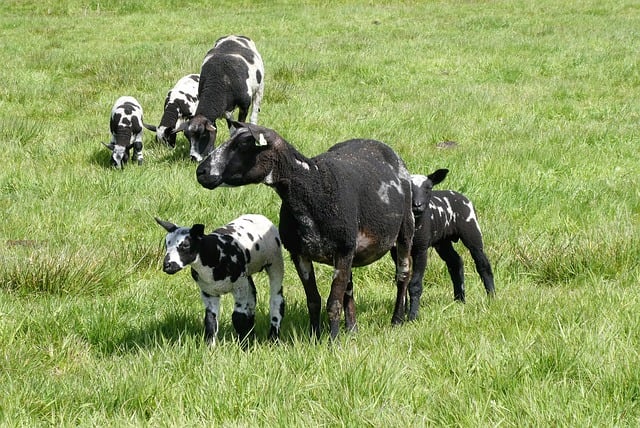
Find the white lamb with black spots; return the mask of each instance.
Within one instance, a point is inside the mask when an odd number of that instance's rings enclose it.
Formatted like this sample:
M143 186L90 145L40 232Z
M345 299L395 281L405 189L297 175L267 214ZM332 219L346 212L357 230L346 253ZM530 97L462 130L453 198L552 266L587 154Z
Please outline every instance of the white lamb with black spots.
M158 126L147 124L143 124L146 128L156 133L156 140L162 142L171 148L174 148L176 144L176 130L181 125L189 121L195 114L198 104L198 96L199 74L188 74L180 79L168 93L165 99L163 115Z
M216 119L225 117L230 130L233 132L232 122L234 109L238 108L238 121L245 122L250 107L252 109L250 120L253 124L257 123L264 90L264 64L254 42L246 36L230 35L217 40L211 50L206 54L201 68L198 95L199 100L197 109L193 118L177 128L175 132L183 131L191 144L190 154L192 160L199 162L214 149L217 133Z
M133 96L122 96L116 100L112 108L110 118L110 125L111 139L109 144L101 143L112 152L111 157L111 164L116 168L120 169L129 161L131 148L134 148L134 156L140 166L143 162L143 156L142 152L143 144L143 111L139 102Z
M433 186L443 181L448 173L448 169L440 169L429 175L412 175L412 208L415 219L415 233L412 247L413 271L409 286L409 320L415 319L418 315L420 300L422 294L424 273L427 265L427 252L429 247L434 247L439 256L445 261L453 284L454 300L465 302L464 274L463 260L455 250L452 243L460 240L469 250L488 295L493 296L495 292L493 272L489 261L484 251L482 235L473 204L467 197L460 193L450 190L433 190Z
M220 310L220 297L225 294L232 293L235 302L232 318L233 325L241 341L253 333L255 321L256 299L256 290L252 275L265 269L270 283L270 339L278 339L285 308L283 293L284 262L282 257L281 242L277 228L264 216L255 214L246 214L206 235L202 224L195 224L191 228L178 226L172 223L155 218L157 222L166 230L166 253L163 264L163 271L169 274L174 274L190 264L192 276L200 288L205 310L204 324L205 328L205 338L208 343L214 343L217 335Z

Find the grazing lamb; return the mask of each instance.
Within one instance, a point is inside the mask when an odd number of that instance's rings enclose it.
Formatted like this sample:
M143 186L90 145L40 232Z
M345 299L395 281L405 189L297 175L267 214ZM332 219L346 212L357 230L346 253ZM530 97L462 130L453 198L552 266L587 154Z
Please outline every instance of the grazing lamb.
M163 271L172 275L191 264L191 275L200 287L201 295L205 308L205 338L208 343L214 343L218 330L218 321L220 310L220 295L232 293L235 303L232 319L233 325L241 340L247 337L253 330L255 318L256 298L256 289L251 275L264 269L268 274L270 285L270 318L271 326L268 338L278 339L285 306L282 290L284 267L280 239L277 228L264 216L252 214L246 214L205 236L203 224L195 224L190 228L177 226L172 223L155 218L157 222L168 232L166 236L166 254L163 264Z
M352 267L365 266L379 259L396 243L399 257L396 266L397 295L392 323L398 324L404 321L404 303L410 272L410 249L414 231L414 222L411 210L411 185L410 176L402 160L389 146L374 140L354 139L337 144L324 153L312 158L305 157L273 130L256 125L234 122L236 131L229 140L211 153L197 168L197 181L209 190L221 186L238 186L255 183L263 183L275 189L282 201L279 228L284 247L289 251L305 290L310 320L311 336L320 337L320 319L321 299L317 286L312 261L334 266L334 273L327 305L331 338L338 336L341 313L344 308L346 330L356 330L355 302L353 296Z
M469 250L488 295L494 295L494 283L492 269L483 249L482 234L472 202L462 194L450 190L434 191L433 186L443 181L448 173L448 169L440 169L429 175L412 175L413 207L416 228L411 252L413 260L413 271L409 286L409 320L417 318L423 286L423 278L427 263L427 251L429 247L434 247L439 256L446 262L453 284L455 300L465 301L463 260L451 244L460 240Z
M174 149L176 142L176 134L174 130L184 123L190 120L195 114L198 104L198 92L199 74L190 74L181 78L167 94L164 104L164 112L162 117L158 126L147 124L143 124L146 128L156 133L156 139L164 143Z
M201 161L214 149L217 132L216 119L225 116L230 130L233 131L231 122L235 108L239 107L238 120L244 122L252 105L251 123L256 124L264 89L264 68L262 59L253 41L247 37L232 35L218 39L204 59L201 69L198 93L199 103L194 117L189 121L176 128L175 132L184 131L191 144L190 154L193 161Z
M111 111L110 124L111 140L109 144L101 143L112 152L111 159L111 164L117 168L122 168L129 160L131 147L133 147L134 151L134 155L139 165L143 164L143 156L142 152L143 144L142 140L143 136L143 111L141 105L134 97L128 96L122 96L116 100Z

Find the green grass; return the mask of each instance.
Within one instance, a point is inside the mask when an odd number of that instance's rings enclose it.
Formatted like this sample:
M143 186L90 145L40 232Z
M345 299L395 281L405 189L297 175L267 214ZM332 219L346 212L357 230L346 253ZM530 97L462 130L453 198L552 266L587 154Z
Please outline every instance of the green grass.
M640 113L640 5L633 1L546 1L335 2L249 1L223 5L160 1L47 1L11 0L0 3L0 162L0 426L412 426L637 426L640 421L640 163L638 152ZM245 351L233 338L231 297L224 299L219 340L211 350L202 341L202 303L188 271L170 277L161 272L163 230L154 223L154 215L180 224L205 223L208 230L247 212L260 212L277 223L280 199L264 185L207 191L198 184L183 136L172 152L144 133L145 165L113 171L101 142L108 140L108 114L117 96L133 95L143 104L146 122L158 123L166 91L184 74L198 72L203 56L219 36L236 33L253 37L266 63L266 86L260 121L310 156L353 136L381 139L397 149L413 172L425 174L446 166L451 171L443 186L465 192L476 205L496 279L497 298L489 303L466 249L459 247L467 269L467 305L455 304L445 265L431 252L419 320L393 329L390 322L394 299L393 266L388 258L354 272L359 333L340 336L335 346L309 342L305 293L287 256L284 294L288 302L281 345L268 344L267 282L263 275L255 277L259 290L256 341ZM328 296L332 269L319 265L317 272L322 297ZM442 140L455 140L459 147L446 151L435 146ZM220 140L229 135L221 125Z

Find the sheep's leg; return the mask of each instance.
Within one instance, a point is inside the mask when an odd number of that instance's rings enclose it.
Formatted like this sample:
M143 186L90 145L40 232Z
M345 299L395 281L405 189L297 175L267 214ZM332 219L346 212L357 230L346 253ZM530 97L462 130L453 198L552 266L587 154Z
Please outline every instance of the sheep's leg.
M255 320L256 296L256 287L250 275L245 278L246 283L239 286L234 287L233 295L235 302L235 306L232 315L232 323L241 341L245 340L253 331ZM239 281L243 280L240 277Z
M320 324L321 297L318 291L313 265L310 259L304 258L299 255L291 254L291 257L297 272L303 284L306 296L310 322L310 333L312 338L320 339Z
M248 115L248 106L239 106L238 119L239 122L245 122Z
M201 290L201 297L205 307L204 325L205 329L205 339L207 343L211 345L215 344L215 340L218 332L218 319L220 304L220 296L210 295Z
M349 281L346 288L343 305L345 314L345 322L346 330L350 332L357 332L356 318L355 301L353 295L353 279L351 274Z
M463 261L459 254L454 249L451 241L447 240L435 245L435 248L440 257L445 261L453 284L454 292L454 299L465 303L464 275L464 270Z
M415 247L413 250L413 257L412 276L408 286L410 300L408 318L411 321L416 319L419 311L420 302L423 289L423 279L427 264L427 250L421 251L415 251Z
M285 302L283 294L284 261L280 258L279 260L273 262L267 269L267 273L269 277L270 287L270 321L271 325L269 335L269 339L276 340L279 338L282 319L283 319L285 310Z
M411 249L414 233L414 225L413 216L409 210L410 216L406 216L401 227L400 232L396 241L396 279L397 293L394 311L392 318L392 324L395 325L403 323L405 319L406 301L406 296L411 273ZM410 197L411 193L407 192L409 200L405 205L410 207Z
M331 286L331 290L327 302L327 310L328 314L331 338L335 339L339 333L340 321L343 309L343 302L345 301L347 288L351 278L352 255L347 256L336 257L335 262L333 280ZM347 313L347 309L345 306L345 313Z

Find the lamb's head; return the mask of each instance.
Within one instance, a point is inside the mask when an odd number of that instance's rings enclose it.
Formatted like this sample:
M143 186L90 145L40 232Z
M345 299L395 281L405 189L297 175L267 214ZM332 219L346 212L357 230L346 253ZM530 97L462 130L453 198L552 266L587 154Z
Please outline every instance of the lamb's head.
M429 201L431 199L433 186L442 182L445 178L449 170L447 169L439 169L434 172L426 176L422 175L411 175L412 187L412 210L415 217L420 217L428 207Z
M213 189L219 186L241 186L247 184L255 184L259 183L272 184L273 175L273 169L280 151L285 145L285 141L273 130L256 125L237 122L232 122L235 131L228 140L211 153L197 168L196 173L198 182L205 188Z
M208 119L203 114L198 114L187 122L185 122L171 132L175 134L182 130L190 142L190 150L191 160L199 162L201 161L214 149L217 133L216 123Z
M173 126L169 126L159 125L157 126L145 123L142 125L147 129L155 133L156 141L160 142L166 145L171 148L175 148L176 140L176 133Z
M112 166L120 170L128 161L130 157L130 151L134 144L132 143L125 146L112 143L107 144L103 142L102 144L106 147L112 152L110 161Z
M190 228L184 227L180 227L172 223L155 218L156 222L166 230L167 234L165 239L166 253L163 263L163 271L169 274L174 274L193 262L199 253L201 241L204 236L204 225L200 224L195 224Z

